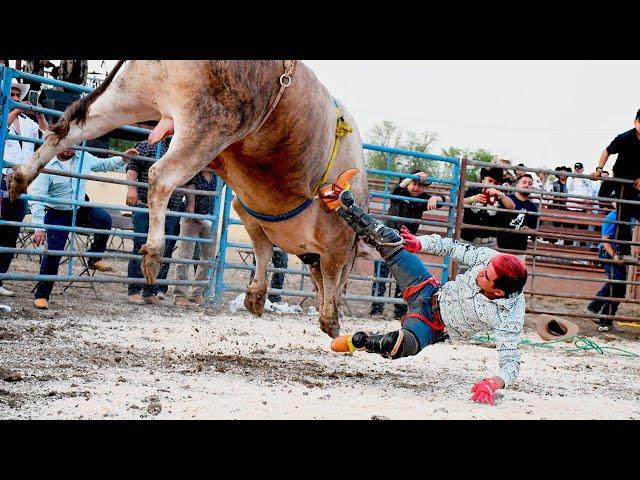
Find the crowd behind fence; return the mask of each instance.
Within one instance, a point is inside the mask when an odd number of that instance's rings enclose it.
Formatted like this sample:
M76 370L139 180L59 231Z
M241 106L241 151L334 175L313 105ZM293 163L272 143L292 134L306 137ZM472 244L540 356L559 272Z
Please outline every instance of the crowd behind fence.
M496 250L525 256L530 279L525 291L529 298L528 313L549 313L563 316L640 322L636 316L598 314L587 311L553 311L537 308L540 297L568 298L588 301L611 301L633 305L638 303L638 230L636 225L633 240L603 239L599 231L605 215L612 210L612 203L640 205L637 200L558 192L543 188L519 188L511 184L491 185L497 190L506 194L525 193L539 205L537 211L522 211L525 218L535 218L535 229L521 230L500 223L479 225L464 223L464 210L490 211L495 214L514 215L513 210L493 205L465 204L465 192L469 189L487 188L485 183L469 180L469 172L480 167L499 168L506 171L514 167L367 144L363 144L365 151L382 153L386 160L386 169L369 169L369 210L375 217L384 221L418 225L418 234L438 233L460 240L462 229L471 228L489 237L504 234L530 237L524 250L505 249L497 245ZM178 188L180 194L191 193L211 197L213 215L202 215L169 210L166 215L211 221L215 227L209 239L168 234L167 239L217 244L215 257L211 260L163 258L163 263L207 265L208 281L166 279L157 281L159 285L205 285L207 300L221 301L225 292L245 292L249 273L254 270L251 243L230 241L230 230L242 228L241 222L232 217L230 206L234 192L220 180L215 192ZM40 248L0 246L0 252L15 255L48 255L68 258L67 275L42 275L10 271L0 275L0 280L36 281L47 280L97 284L101 283L144 284L144 279L118 275L74 275L74 259L98 257L123 260L142 259L137 252L108 251L98 254L87 251L76 251L76 237L104 234L125 239L146 238L146 234L131 231L80 227L77 223L76 212L82 206L96 207L117 213L149 212L148 208L135 207L117 203L107 204L75 198L67 201L56 199L54 203L69 205L74 213L71 225L66 226L0 219L0 226L17 227L26 232L41 228L68 231L71 235L67 248L58 251ZM441 195L445 201L437 201L437 211L428 211L419 219L388 214L391 201L398 200L420 204L428 200L393 195L394 186L403 179L425 180L416 175L395 170L400 157L449 165L450 176L428 176L426 192ZM12 80L36 81L48 86L87 93L90 88L1 67L2 77L2 118L0 136L0 168L11 168L14 164L4 158L5 139L42 144L42 140L9 133L7 127L8 112L16 107L58 118L62 112L37 106L26 106L10 98ZM347 301L374 302L399 304L404 301L392 294L393 278L381 275L378 268L365 260L351 273L343 299ZM81 153L79 171L63 171L46 168L41 173L73 179L148 189L148 183L81 173L84 153L123 156L123 152L89 147L84 144L73 148ZM267 268L269 273L282 273L301 278L294 288L270 289L267 293L306 298L315 296L311 282L304 282L310 275L304 264L297 268ZM632 255L622 260L628 272L624 279L605 278L602 265L621 265L620 259L608 259L599 254L604 243L632 246ZM455 277L457 268L449 258L423 258L424 263L444 281ZM545 168L530 168L524 165L518 169L538 181L538 173L590 180L590 175ZM611 285L626 285L625 297L594 295L595 285L605 282ZM388 285L388 293L385 297L362 294L373 282ZM609 177L606 181L621 188L633 188L631 180ZM152 163L161 157L159 145L155 158L124 154L127 158ZM53 202L51 198L26 193L21 198L28 201ZM121 130L148 136L149 130L128 125ZM618 219L608 222L614 225L635 225ZM3 204L9 192L2 190ZM216 230L221 236L216 243Z

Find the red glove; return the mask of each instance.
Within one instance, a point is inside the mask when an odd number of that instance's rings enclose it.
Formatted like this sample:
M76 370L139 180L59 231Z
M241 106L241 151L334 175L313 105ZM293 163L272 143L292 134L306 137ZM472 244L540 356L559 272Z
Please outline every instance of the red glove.
M417 253L423 248L418 238L409 232L406 226L402 225L400 233L404 241L403 247L408 251L412 253Z
M476 402L494 405L494 396L497 390L501 388L497 381L490 378L487 378L477 383L472 387L471 392L473 391L472 400Z

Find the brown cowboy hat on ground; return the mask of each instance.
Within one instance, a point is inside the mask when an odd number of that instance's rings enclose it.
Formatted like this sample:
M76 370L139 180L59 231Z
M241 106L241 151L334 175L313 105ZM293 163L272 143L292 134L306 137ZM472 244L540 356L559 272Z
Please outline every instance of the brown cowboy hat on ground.
M579 328L575 323L561 318L544 314L539 316L535 321L538 335L544 340L548 341L555 340L565 340L578 334Z

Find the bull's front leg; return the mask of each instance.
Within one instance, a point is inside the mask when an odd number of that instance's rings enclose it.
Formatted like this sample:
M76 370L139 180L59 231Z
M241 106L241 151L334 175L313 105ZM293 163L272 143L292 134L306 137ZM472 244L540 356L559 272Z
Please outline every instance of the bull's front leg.
M252 243L256 264L254 277L247 289L244 301L245 308L254 315L261 316L264 310L264 305L266 300L267 284L266 277L267 267L273 255L273 245L262 229L259 223L252 217L248 215L240 203L234 199L233 206L243 223Z
M321 330L333 338L337 337L340 333L339 314L339 303L342 272L345 261L345 255L341 252L332 252L321 255L320 260L320 267L322 275L323 295L319 319Z

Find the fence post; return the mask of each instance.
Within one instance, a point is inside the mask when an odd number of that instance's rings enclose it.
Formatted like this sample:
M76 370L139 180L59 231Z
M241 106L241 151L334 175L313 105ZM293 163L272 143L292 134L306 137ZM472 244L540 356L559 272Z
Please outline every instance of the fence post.
M457 205L458 197L460 193L460 165L459 162L453 165L452 179L454 183L451 188L451 193L450 198L451 202ZM443 260L442 283L446 283L449 279L449 271L453 275L455 274L451 269L453 265L450 257L448 256ZM454 231L454 224L455 210L451 206L449 209L448 217L447 236L451 238ZM455 182L456 178L458 182Z
M209 281L204 293L205 301L205 305L207 306L211 303L210 298L215 275L217 271L217 252L218 248L217 235L220 218L220 196L222 191L223 183L221 178L217 176L215 172L211 172L216 181L216 191L217 195L212 198L213 204L213 215L210 238L213 242L213 249L208 277Z
M0 172L2 171L4 160L5 140L7 131L9 126L7 125L9 109L9 103L11 92L12 69L1 66L0 70L2 77L1 111L0 134Z
M460 162L459 190L456 207L456 217L454 235L454 240L460 240L461 236L461 227L464 211L464 187L466 182L467 164L467 158L463 157ZM458 264L451 264L451 280L455 279L457 272Z
M227 185L225 185L225 193L223 213L220 240L220 246L218 255L216 277L216 284L215 289L214 304L219 305L222 299L223 283L226 260L227 238L228 234L229 218L231 201L233 197L233 190Z

